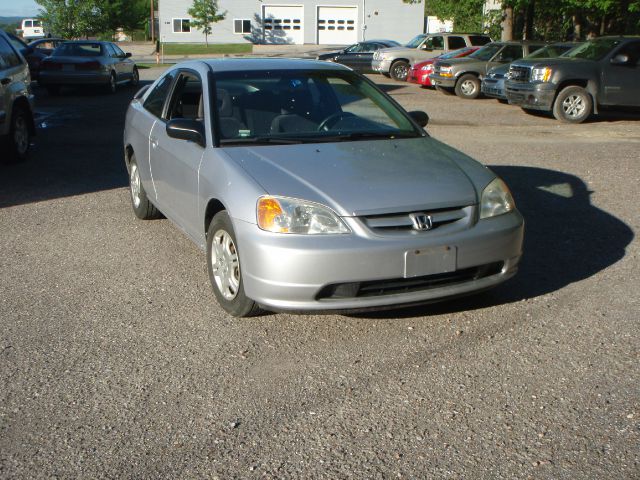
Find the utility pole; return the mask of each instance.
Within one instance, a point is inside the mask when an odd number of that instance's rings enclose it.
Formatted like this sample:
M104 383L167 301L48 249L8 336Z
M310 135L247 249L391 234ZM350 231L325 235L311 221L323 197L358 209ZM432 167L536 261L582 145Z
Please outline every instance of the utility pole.
M154 0L150 0L150 23L151 21L150 28L151 38L152 42L155 41L155 17Z

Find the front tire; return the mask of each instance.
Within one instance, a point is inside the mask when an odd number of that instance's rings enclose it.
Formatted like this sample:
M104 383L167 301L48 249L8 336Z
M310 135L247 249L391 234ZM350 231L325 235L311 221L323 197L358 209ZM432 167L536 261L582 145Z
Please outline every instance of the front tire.
M457 82L455 88L455 92L458 97L465 99L476 99L480 94L481 85L478 77L472 74L464 74Z
M221 211L213 217L207 232L207 263L210 282L219 305L227 312L236 317L242 317L255 316L261 312L260 307L252 300L245 295L241 271L240 256L234 230L229 216L226 211Z
M115 94L117 90L117 81L116 76L114 72L112 72L109 77L109 81L106 87L107 93L111 94Z
M593 106L593 102L591 96L584 88L576 86L568 86L561 91L557 96L553 106L553 114L556 119L562 122L567 123L578 124L583 122L588 119L592 112Z
M138 69L134 67L132 74L132 77L129 83L129 85L134 87L138 86L139 82L139 74Z
M399 60L394 62L391 66L390 70L390 74L393 79L399 81L406 81L409 71L409 64L405 61Z
M148 198L141 181L139 169L137 165L136 159L134 154L132 154L129 167L129 177L132 206L134 213L139 219L146 220L156 219L162 216L161 212L154 206Z

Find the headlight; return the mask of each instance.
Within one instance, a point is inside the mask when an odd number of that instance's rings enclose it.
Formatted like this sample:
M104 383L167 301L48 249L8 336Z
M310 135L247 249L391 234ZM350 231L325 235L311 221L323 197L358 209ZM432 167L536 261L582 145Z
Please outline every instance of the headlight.
M316 203L298 199L282 197L265 196L258 199L257 208L257 221L260 229L275 233L316 235L323 234L339 234L350 233L349 229L337 215L327 207Z
M552 69L547 67L543 67L541 68L535 68L532 70L531 79L533 81L547 82L551 79Z
M480 219L488 218L500 215L512 211L515 207L515 203L508 187L501 179L496 178L485 188L481 196L480 215Z
M451 66L441 66L439 70L440 75L444 77L452 77L452 73L453 67Z

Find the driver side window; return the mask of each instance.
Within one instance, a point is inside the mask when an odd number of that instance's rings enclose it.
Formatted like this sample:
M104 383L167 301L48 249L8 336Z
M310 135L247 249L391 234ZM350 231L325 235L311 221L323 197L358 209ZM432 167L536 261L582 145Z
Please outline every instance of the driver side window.
M428 38L425 43L425 47L428 49L436 49L434 50L444 49L444 38L441 36L434 36Z
M175 77L175 72L170 72L163 77L154 88L148 96L143 105L145 109L155 116L159 118L162 116L163 107L171 88L171 86Z

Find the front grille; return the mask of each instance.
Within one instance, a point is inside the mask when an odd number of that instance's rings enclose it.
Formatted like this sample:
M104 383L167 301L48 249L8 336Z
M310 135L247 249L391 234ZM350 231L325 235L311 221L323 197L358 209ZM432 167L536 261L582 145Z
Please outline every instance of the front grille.
M332 300L381 296L417 292L476 280L500 273L504 265L502 261L464 269L453 272L410 278L401 278L371 281L334 284L325 286L316 296L316 300Z
M407 212L379 215L372 215L359 217L366 226L372 231L379 234L383 234L403 232L413 232L417 233L426 232L430 232L447 227L446 230L449 231L455 228L463 228L470 224L473 216L473 207L458 207L433 210L418 212ZM431 217L432 229L419 231L414 228L414 224L410 214L427 215Z
M510 80L520 82L529 82L531 74L531 69L528 67L523 67L512 65L509 71L509 76Z

